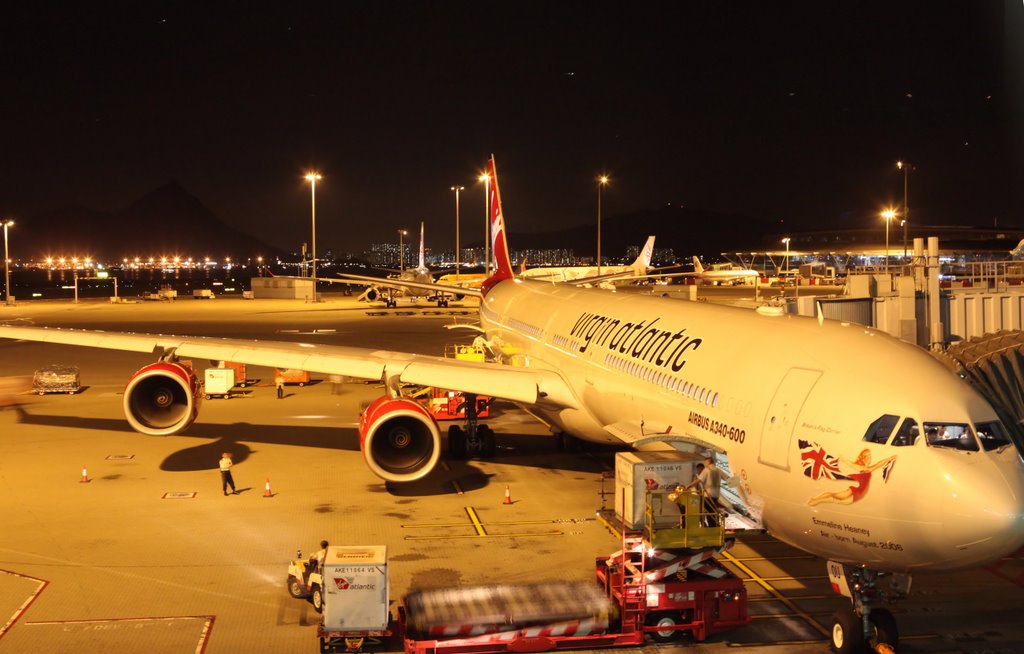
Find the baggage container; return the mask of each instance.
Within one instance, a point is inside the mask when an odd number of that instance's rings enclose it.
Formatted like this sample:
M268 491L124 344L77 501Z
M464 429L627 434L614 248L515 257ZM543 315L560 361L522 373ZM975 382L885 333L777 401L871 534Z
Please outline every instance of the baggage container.
M677 485L686 485L694 479L695 465L703 460L703 456L694 453L676 452L630 452L617 452L615 462L615 515L626 524L627 528L636 529L641 528L644 522L646 494L649 491L668 490ZM625 506L623 507L623 496L625 496Z
M387 630L390 618L389 605L386 546L329 546L322 569L323 585L323 619L321 630L327 632L381 631Z
M302 386L310 382L311 379L308 371L292 369L275 369L275 379L279 377L282 378L285 384L295 384Z
M81 390L79 367L69 366L57 364L53 364L36 370L33 376L33 391L40 395L48 393L75 393Z
M207 368L204 373L204 391L206 399L210 399L215 396L226 397L230 395L231 390L235 385L235 371L230 368Z

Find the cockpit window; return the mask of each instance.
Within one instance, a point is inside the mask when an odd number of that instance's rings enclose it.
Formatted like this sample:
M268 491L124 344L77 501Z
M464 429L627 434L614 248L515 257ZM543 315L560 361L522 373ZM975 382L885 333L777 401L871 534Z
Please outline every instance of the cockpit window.
M886 414L875 420L868 428L863 440L869 442L883 444L887 442L890 435L899 420L898 416Z
M999 421L985 423L976 423L976 432L982 447L985 451L990 451L1012 444L1003 425Z
M915 444L919 436L920 432L918 423L914 420L910 418L904 419L891 443L894 446L910 446Z
M978 444L968 424L925 422L924 427L925 436L928 446L950 448L965 451L979 451Z

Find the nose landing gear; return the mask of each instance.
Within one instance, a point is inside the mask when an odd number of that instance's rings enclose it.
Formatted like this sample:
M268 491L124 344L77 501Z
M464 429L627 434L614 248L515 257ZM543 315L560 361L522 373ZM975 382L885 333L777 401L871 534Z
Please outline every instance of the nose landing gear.
M898 646L899 638L897 623L892 613L883 605L893 605L910 592L911 576L907 574L890 573L829 561L828 568L833 587L841 594L851 599L851 606L840 610L833 614L830 636L831 649L838 654L861 654L865 652L875 652L879 654L893 654ZM883 579L888 581L887 585L882 584Z

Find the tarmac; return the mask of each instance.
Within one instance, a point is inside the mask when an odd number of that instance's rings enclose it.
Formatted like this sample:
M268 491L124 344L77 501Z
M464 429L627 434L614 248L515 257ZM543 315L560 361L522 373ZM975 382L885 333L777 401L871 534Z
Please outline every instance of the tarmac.
M499 435L497 456L490 460L450 461L424 481L402 487L383 483L368 470L359 451L356 423L360 409L383 392L379 384L315 382L304 387L288 386L284 399L275 399L271 370L249 367L247 376L256 383L234 398L204 400L197 422L179 436L149 437L132 432L122 416L122 391L132 372L154 359L150 355L0 340L0 376L25 375L53 362L80 367L83 388L79 393L28 397L25 408L0 413L0 652L149 652L153 653L317 652L316 614L308 602L291 598L285 590L286 567L298 548L308 555L323 538L334 544L385 544L388 548L391 601L413 588L591 578L595 559L619 549L620 541L595 515L612 501L613 449L558 452L545 427L511 405L497 405L490 423ZM443 326L473 320L471 305L439 311L404 309L381 314L350 298L329 297L327 302L228 299L135 304L30 302L0 308L0 321L81 328L310 341L439 354L461 334ZM828 652L829 616L846 601L830 592L824 562L760 533L742 536L723 561L746 581L752 625L704 641L645 646L629 651L756 652ZM899 652L1024 654L1024 555L1019 553L983 570L915 577L913 596L894 609L903 636ZM224 450L233 453L238 495L223 496L216 464ZM512 504L502 503L507 484Z

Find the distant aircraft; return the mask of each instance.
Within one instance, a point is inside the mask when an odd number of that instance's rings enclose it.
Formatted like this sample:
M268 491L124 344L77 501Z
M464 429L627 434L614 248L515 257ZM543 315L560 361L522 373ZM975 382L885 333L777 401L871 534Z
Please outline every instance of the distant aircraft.
M151 353L160 359L132 375L123 393L124 414L133 429L152 436L179 433L197 418L203 388L191 368L178 361L182 358L230 361L383 381L386 389L359 417L360 446L368 467L385 481L405 482L423 478L439 464L444 438L430 411L403 394L403 384L423 384L467 393L467 427L449 426L446 443L450 456L489 455L495 451L495 433L475 420L475 395L488 395L524 405L560 432L594 442L710 451L725 460L744 498L760 511L764 528L779 540L826 559L833 588L854 600L832 616L831 647L843 653L898 645L897 622L887 607L909 591L911 572L954 570L991 564L1024 546L1024 462L992 407L979 393L924 350L862 325L633 294L626 295L515 278L509 255L495 163L491 159L489 200L496 271L473 295L481 297L479 335L502 363L480 363L387 350L303 343L0 326L0 337Z
M408 298L414 302L421 298L436 302L438 307L446 307L451 300L461 300L465 295L457 285L448 286L435 284L432 272L425 264L424 225L421 221L421 228L418 263L417 267L398 271L397 277L379 278L351 274L339 273L340 279L320 279L330 283L360 284L369 287L359 298L370 302L383 301L387 307L396 307L399 298Z
M655 236L651 235L647 240L636 259L630 265L608 266L600 266L542 267L520 270L519 277L523 279L552 282L562 282L587 283L595 285L605 281L627 281L631 278L644 276L649 272L653 255Z
M721 266L714 266L709 269L704 268L697 256L693 256L694 270L693 276L701 282L712 284L730 282L743 282L760 278L761 274L758 271L750 269L741 269L736 267L731 264L725 264ZM687 272L680 275L687 275Z

